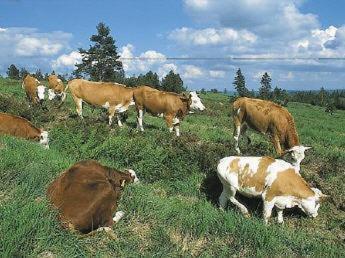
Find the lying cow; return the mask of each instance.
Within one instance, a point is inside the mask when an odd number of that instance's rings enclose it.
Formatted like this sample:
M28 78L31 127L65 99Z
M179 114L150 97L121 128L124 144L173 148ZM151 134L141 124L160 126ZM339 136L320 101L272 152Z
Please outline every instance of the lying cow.
M270 101L241 97L234 102L232 106L233 111L234 133L234 137L236 144L236 151L240 156L239 142L240 136L245 134L245 132L248 126L253 129L261 133L269 136L274 145L276 151L280 156L288 152L292 152L295 160L302 160L304 157L304 151L310 148L300 144L298 135L292 115L288 111L288 110Z
M24 79L22 84L22 88L24 89L28 99L30 100L28 101L34 104L42 103L45 97L45 91L46 87L42 85L40 85L40 83L37 79L30 75L27 75Z
M106 228L110 227L123 216L124 212L118 212L114 218L113 215L117 208L117 204L124 186L129 183L138 182L138 178L133 170L129 170L125 172L121 172L111 168L102 165L96 161L92 160L78 162L64 172L48 186L47 195L54 206L58 209L60 218L64 227L78 230L83 233L88 233L96 229L105 227Z
M190 109L204 110L205 108L200 99L195 92L191 92L188 97L183 95L180 95L175 93L160 91L147 86L141 86L134 90L134 99L136 107L137 113L137 120L138 126L142 132L144 131L143 124L143 116L145 111L147 111L153 115L159 116L163 116L170 131L171 132L175 130L177 136L180 136L179 125L181 120L189 113Z
M266 225L271 215L272 209L276 206L278 214L278 222L283 224L283 209L298 206L305 213L309 216L314 217L318 216L318 210L320 206L320 202L326 195L322 194L320 190L315 188L311 188L291 164L279 159L274 159L270 157L246 157L230 156L220 160L217 169L219 178L223 186L223 191L219 198L219 204L222 209L225 208L228 199L241 210L244 215L249 215L247 208L235 199L235 195L237 191L248 197L260 197L263 201L263 214Z
M4 113L0 113L0 134L4 135L8 135L37 141L41 144L48 149L49 145L48 132L43 130L36 127L30 122L24 118L17 116L9 114Z
M65 97L65 91L64 85L61 79L59 79L57 75L53 74L48 76L48 87L49 85L48 96L49 100L52 100L57 97L61 97L63 100Z
M79 116L82 118L82 103L85 102L92 105L102 107L108 110L109 124L110 126L112 124L112 120L116 112L116 114L118 121L118 125L122 126L121 118L120 114L126 111L130 105L134 104L133 101L133 89L121 84L104 82L93 82L81 79L75 79L68 82L66 90L69 88L73 99L76 105L76 109Z

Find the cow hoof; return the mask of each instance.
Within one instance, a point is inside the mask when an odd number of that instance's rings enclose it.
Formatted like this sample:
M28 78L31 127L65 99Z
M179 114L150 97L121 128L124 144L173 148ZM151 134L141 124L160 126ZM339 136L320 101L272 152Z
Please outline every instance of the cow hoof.
M252 216L248 213L245 213L244 216L246 218L250 218Z
M107 232L111 232L112 230L112 228L110 227L101 227L97 229L98 232L102 231Z

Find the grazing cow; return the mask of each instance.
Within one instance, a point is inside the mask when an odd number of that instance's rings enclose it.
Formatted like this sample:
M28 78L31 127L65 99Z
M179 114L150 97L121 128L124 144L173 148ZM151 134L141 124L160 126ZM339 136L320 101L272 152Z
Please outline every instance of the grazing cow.
M147 111L153 115L159 116L163 116L171 133L174 129L178 137L180 135L179 128L179 124L182 119L189 113L190 109L204 110L205 108L200 99L195 92L191 92L188 97L174 93L161 91L152 88L147 86L141 86L134 90L134 99L137 111L137 120L138 126L142 132L144 131L143 124L143 116L145 111Z
M127 183L138 182L138 178L133 170L129 170L126 172L121 172L111 168L102 165L96 161L92 160L78 162L64 172L50 184L47 191L47 195L49 199L59 212L59 216L63 226L67 228L75 229L83 233L88 233L101 227L110 227L122 217L124 213L119 211L114 218L113 214L116 210L118 201L120 197L122 190Z
M64 85L61 79L59 79L57 75L56 75L53 74L48 76L48 84L49 88L48 92L49 100L51 100L55 98L57 96L61 97L63 99L65 98Z
M300 145L300 144L293 117L288 111L288 110L270 101L241 97L236 100L232 105L233 113L234 131L233 135L236 142L236 151L240 156L239 142L240 136L244 134L248 126L249 127L261 133L269 136L274 145L276 151L280 156L288 152L292 152L294 157L300 158L304 156L304 151L310 148ZM248 139L250 141L249 136Z
M33 140L39 141L45 148L49 149L49 145L48 132L43 130L36 127L30 122L24 118L17 116L9 114L4 113L0 113L0 134L7 135Z
M22 88L24 89L29 100L31 102L35 104L42 103L42 102L44 99L45 95L45 91L46 87L42 85L40 85L40 83L37 79L30 75L27 75L24 79L22 84Z
M76 106L77 113L82 119L82 103L85 102L89 104L105 108L108 110L109 124L111 126L114 114L116 113L118 121L118 125L122 126L120 114L126 111L130 105L134 104L133 101L133 89L121 84L106 82L93 82L81 79L75 79L68 82L66 90L69 88Z
M223 191L219 198L219 204L222 209L225 208L228 199L241 210L241 212L247 216L249 215L247 208L235 199L235 195L237 191L248 197L260 197L263 201L263 214L266 225L267 224L274 206L278 209L278 222L283 224L283 209L298 206L305 213L309 216L314 217L318 216L318 209L320 205L320 201L327 196L321 193L319 189L309 187L305 180L301 176L294 166L289 163L279 159L274 159L270 157L248 157L230 156L220 160L217 168L218 176L223 186Z

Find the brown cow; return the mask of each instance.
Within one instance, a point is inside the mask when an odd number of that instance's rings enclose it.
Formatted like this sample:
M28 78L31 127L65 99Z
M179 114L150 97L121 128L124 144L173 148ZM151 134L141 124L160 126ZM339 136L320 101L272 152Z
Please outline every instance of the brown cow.
M65 98L65 94L64 89L65 91L64 85L61 79L59 79L57 75L53 74L52 74L48 76L48 85L50 89L49 90L49 100L51 100L55 98L56 96L57 95L62 97L63 100Z
M195 92L191 92L188 97L174 93L161 91L152 88L147 86L141 86L134 90L134 99L137 111L137 120L138 126L142 132L144 131L143 124L143 119L144 111L147 111L152 114L158 116L164 116L167 125L171 133L174 129L178 137L180 135L179 128L179 124L182 119L189 113L190 109L195 109L204 110L205 108L200 99Z
M49 145L48 132L43 130L36 127L30 122L24 118L17 116L9 114L4 113L0 113L0 134L13 136L28 139L39 141L44 147L48 149Z
M54 206L58 209L60 218L64 227L78 230L84 234L101 227L110 227L123 216L124 212L118 212L114 218L112 216L116 210L118 201L125 184L133 182L139 182L133 169L126 172L121 172L111 168L102 165L96 161L92 160L78 162L64 172L48 186L47 195Z
M261 133L269 136L274 145L276 151L280 156L287 152L292 152L292 156L295 160L300 162L304 157L304 151L310 148L300 145L300 144L293 117L288 111L288 110L273 102L259 99L241 97L234 102L232 107L233 111L234 133L233 133L236 144L236 150L240 155L239 142L240 136L244 134L248 126L253 129Z
M66 90L69 88L76 106L77 113L82 119L82 103L85 102L89 104L105 108L108 110L109 124L111 126L114 114L116 113L118 121L118 125L122 126L120 114L126 111L130 105L134 104L133 101L133 89L121 84L106 82L93 82L81 79L75 79L68 82Z
M35 104L41 103L44 99L45 95L45 89L46 87L42 85L40 85L40 83L37 79L30 75L27 75L24 79L22 84L22 88L24 89L29 100L31 102Z

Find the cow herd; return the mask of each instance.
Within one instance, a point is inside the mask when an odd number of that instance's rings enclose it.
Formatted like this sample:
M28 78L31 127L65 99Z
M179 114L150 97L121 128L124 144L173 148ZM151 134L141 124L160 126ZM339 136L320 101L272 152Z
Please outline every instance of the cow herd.
M221 209L225 209L228 200L240 209L245 216L249 215L248 209L235 198L236 191L248 197L257 197L263 200L263 217L267 224L273 208L277 209L278 223L283 223L283 209L296 206L309 216L317 217L321 201L327 197L319 189L310 187L300 174L300 164L305 156L304 151L310 148L300 144L298 135L292 115L284 108L272 102L256 99L242 97L233 102L231 108L234 126L235 148L239 156L226 157L220 160L217 168L218 176L223 186L223 190L219 198L219 205ZM47 193L48 198L57 209L63 226L86 234L96 229L105 229L109 230L113 223L118 221L125 214L120 211L113 217L122 190L126 184L139 181L133 169L122 172L102 165L96 161L90 160L76 163L65 171L49 185ZM50 75L48 79L49 88L48 93L49 100L60 98L63 103L69 90L76 107L77 114L83 119L83 103L107 109L110 126L115 116L118 126L122 126L122 115L133 104L137 113L137 126L140 131L144 131L143 120L145 112L164 118L169 131L180 135L179 125L186 115L195 110L203 111L205 108L196 92L191 92L187 95L161 91L147 86L142 86L131 88L121 84L106 82L93 82L81 79L76 79L69 81L65 89L63 82L55 75ZM239 139L249 128L268 136L279 156L283 156L290 153L293 161L290 163L283 160L269 157L260 157L240 156ZM26 119L6 113L0 113L0 133L39 141L45 148L49 148L48 132L35 126ZM45 98L45 86L29 74L24 80L22 85L30 104L39 105Z

